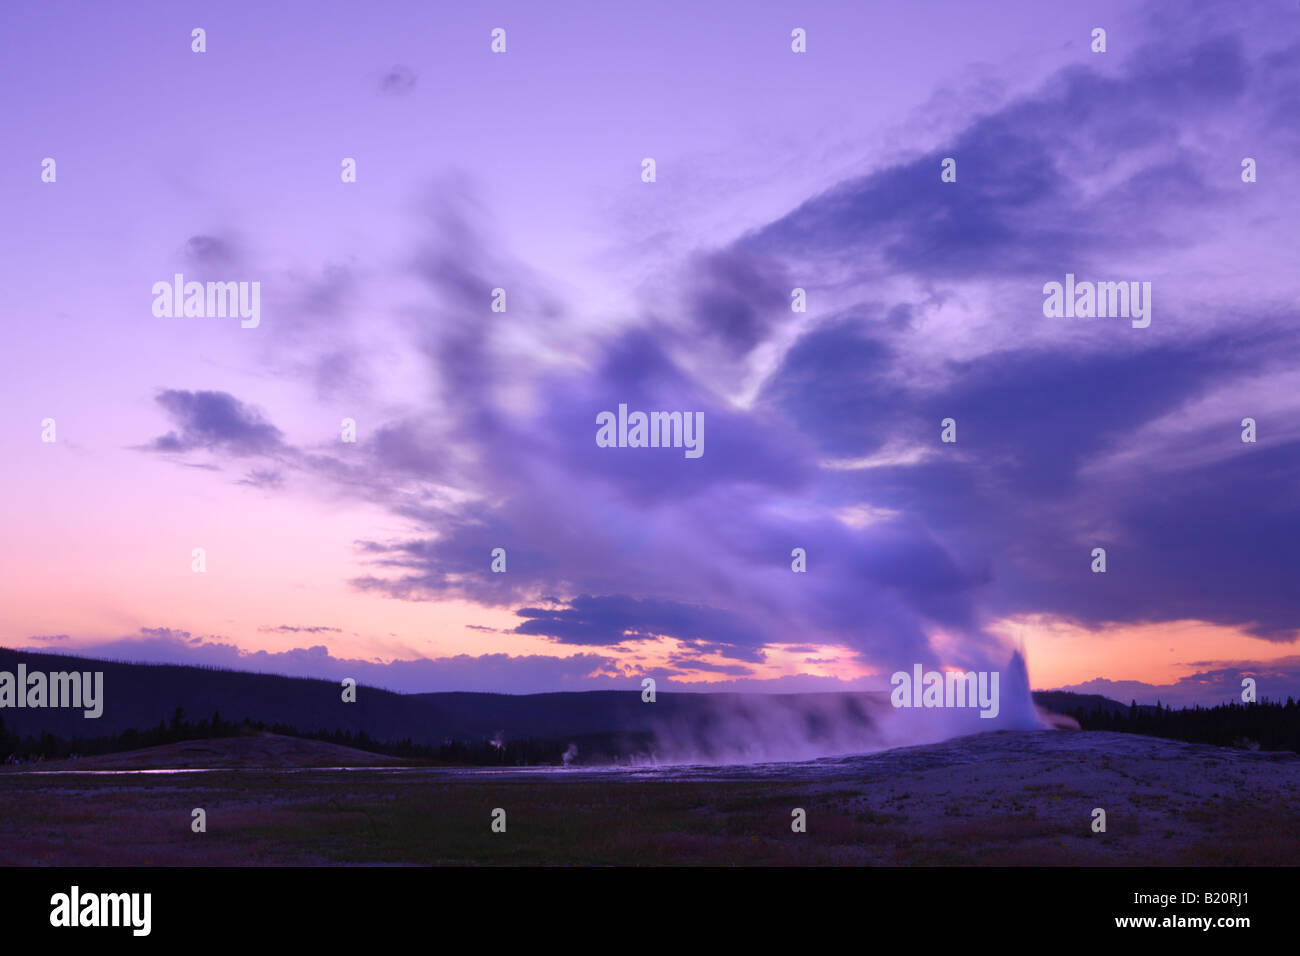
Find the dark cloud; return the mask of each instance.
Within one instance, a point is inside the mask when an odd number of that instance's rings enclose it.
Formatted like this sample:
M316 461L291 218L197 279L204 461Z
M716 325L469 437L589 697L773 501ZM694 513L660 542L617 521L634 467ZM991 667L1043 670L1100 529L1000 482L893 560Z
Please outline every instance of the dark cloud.
M281 472L271 469L254 469L246 474L245 478L238 480L238 484L273 490L278 490L284 486L284 479Z
M1039 611L1087 623L1194 618L1243 626L1273 640L1289 640L1300 616L1285 570L1299 565L1300 509L1293 487L1300 449L1282 439L1219 450L1169 466L1142 456L1101 467L1163 421L1237 380L1283 372L1296 361L1295 316L1256 302L1208 303L1193 317L1165 304L1151 335L1085 343L1023 324L1039 320L1043 280L1190 251L1205 237L1183 227L1190 212L1237 209L1232 177L1191 136L1207 116L1264 115L1295 96L1293 86L1252 68L1239 39L1226 35L1148 47L1115 72L1071 67L1022 99L975 118L944 147L839 183L729 246L692 257L670 288L681 314L614 317L582 341L570 364L544 366L509 341L520 289L535 297L527 322L556 315L544 281L493 248L480 231L483 215L455 188L423 212L426 235L404 267L425 297L404 317L416 356L426 363L430 391L412 408L375 423L345 468L322 454L310 466L386 507L418 530L397 539L359 541L358 553L371 569L355 586L402 600L460 599L514 610L523 620L514 632L579 646L613 648L633 638L663 637L684 643L674 668L707 654L756 663L768 644L844 644L875 665L934 662L933 631L950 636L945 663L1005 662L984 627L999 615ZM282 436L225 393L176 393L168 409L178 429L155 443L155 450L219 449L237 455L281 452ZM690 461L677 449L606 449L595 446L595 416L625 403L630 409L704 412L705 456ZM811 320L748 405L734 400L735 365L786 329L792 285L861 289L863 303ZM922 336L950 334L934 313L973 286L1010 332L954 358L942 340L926 352ZM507 317L489 313L490 291L500 284L513 296ZM1088 572L1088 551L1098 544L1110 549L1108 574ZM1203 438L1236 439L1232 420L1204 423ZM958 419L959 444L939 444L940 419ZM958 159L958 183L939 183L940 158ZM321 291L324 313L346 296L347 283ZM348 375L348 361L322 357L324 375ZM491 573L491 550L506 549L509 572ZM793 547L807 549L808 573L791 572ZM916 452L870 465L851 464L899 448ZM856 524L840 516L860 506L882 516ZM501 399L517 386L530 393L522 408ZM894 280L915 288L910 296L877 287Z
M704 671L712 673L723 674L733 677L750 677L753 673L752 669L742 665L734 665L720 664L702 661L692 655L673 655L669 660L670 665L683 669L679 673L694 671Z
M745 353L765 339L777 317L790 313L791 293L794 284L786 274L782 264L746 254L736 249L728 249L703 255L694 261L688 281L690 300L688 306L694 327L708 336L717 338L733 352Z
M395 65L390 69L380 74L377 83L377 88L381 94L397 96L407 95L417 85L418 75L411 68L401 65Z
M263 420L257 412L226 392L206 391L163 390L155 399L178 428L156 439L148 446L149 450L168 453L181 453L200 449L223 453L237 457L274 454L286 450L281 430Z
M1209 185L1217 169L1182 145L1183 125L1174 119L1193 102L1197 111L1228 108L1245 96L1245 57L1238 37L1221 37L1201 43L1188 53L1150 47L1131 60L1128 73L1114 79L1080 67L1065 71L1042 92L975 121L952 143L915 159L837 185L739 243L739 250L776 258L852 264L857 274L911 275L934 279L988 279L1000 276L1050 276L1062 271L1062 262L1081 272L1101 260L1154 247L1186 245L1191 237L1159 232L1161 218L1142 214L1164 204L1175 207L1227 202L1228 191ZM1110 168L1126 156L1142 162L1139 168L1098 195L1080 188L1080 174L1095 172L1099 158ZM940 159L957 159L958 183L939 184Z
M994 353L949 367L950 380L938 390L892 396L872 382L873 361L887 367L888 354L855 323L838 323L810 334L790 354L766 393L831 455L865 456L897 438L930 444L941 452L918 463L870 469L864 477L851 473L838 480L842 493L868 496L873 505L916 517L950 550L985 570L987 607L1000 613L1051 612L1093 625L1109 621L1192 618L1239 626L1273 640L1293 640L1300 610L1282 570L1300 563L1300 512L1288 478L1300 467L1300 444L1275 440L1265 448L1241 444L1236 418L1204 423L1206 435L1224 449L1221 457L1182 469L1176 481L1135 473L1118 482L1089 473L1087 466L1136 431L1192 402L1211 383L1293 364L1300 356L1293 337L1276 338L1248 326L1240 332L1157 344L1135 351L1084 354L1046 349ZM937 423L948 414L958 419L959 441L954 447L937 445ZM1107 577L1092 576L1087 559L1093 546L1109 548ZM909 567L907 577L934 573Z
M764 643L760 635L749 629L741 619L713 608L688 605L670 601L639 600L621 595L595 597L583 594L562 606L549 608L525 607L515 612L527 620L516 628L516 633L549 637L566 644L617 646L630 639L668 637L706 644L700 650L746 660L762 660L755 653L755 646Z
M194 235L187 240L185 247L186 260L192 265L202 268L218 268L233 265L239 260L235 244L229 239L208 235Z
M761 402L774 408L797 426L801 434L813 441L822 454L832 457L863 456L880 449L893 433L908 404L899 387L887 379L896 358L895 350L880 334L876 315L852 315L830 320L802 337L784 358L783 363L764 388Z
M986 614L1047 612L1087 624L1191 618L1238 626L1271 640L1292 641L1300 631L1300 602L1283 577L1300 559L1300 503L1289 486L1300 448L1276 430L1268 445L1242 445L1235 415L1208 422L1185 439L1217 449L1168 469L1141 461L1101 473L1094 466L1148 428L1229 384L1282 374L1300 358L1293 314L1279 314L1263 300L1204 309L1195 322L1165 305L1160 321L1180 334L1117 338L1109 347L1026 334L1020 343L928 367L905 362L922 305L893 305L882 323L875 306L850 309L821 322L798 340L764 388L758 406L787 418L829 458L864 458L898 446L922 449L917 459L829 476L830 494L911 516L970 576L950 580L967 584ZM1114 78L1078 67L1061 74L1038 93L975 121L951 146L838 185L741 241L740 249L833 272L849 261L864 284L877 276L912 276L926 283L1001 283L1023 289L1023 299L1002 302L1014 323L1037 314L1044 279L1193 246L1206 237L1169 227L1191 210L1235 204L1220 158L1187 147L1189 117L1260 115L1281 92L1274 77L1251 71L1239 37L1224 36L1144 49ZM960 423L958 445L938 444L938 422L951 415ZM1089 573L1089 551L1107 546L1110 568L1105 576ZM958 158L958 184L938 184L939 158ZM1100 189L1080 190L1080 175L1117 170ZM1279 66L1300 79L1293 56ZM933 577L940 564L907 573Z

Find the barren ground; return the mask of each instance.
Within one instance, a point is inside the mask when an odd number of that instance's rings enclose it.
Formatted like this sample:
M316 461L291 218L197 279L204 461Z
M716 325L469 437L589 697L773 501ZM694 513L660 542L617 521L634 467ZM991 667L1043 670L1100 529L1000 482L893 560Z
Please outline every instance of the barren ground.
M210 741L33 768L84 772L39 774L12 767L0 773L0 865L535 864L892 865L1279 865L1300 863L1300 756L1213 748L1118 733L1038 731L993 733L871 755L758 767L524 771L452 771L433 768L362 766L382 759L326 744L267 737ZM210 772L107 774L83 771L178 765ZM507 833L491 833L491 813L495 807L507 810ZM207 833L191 832L191 809L207 810ZM791 810L807 811L807 833L791 833ZM1092 832L1093 809L1106 810L1107 831Z

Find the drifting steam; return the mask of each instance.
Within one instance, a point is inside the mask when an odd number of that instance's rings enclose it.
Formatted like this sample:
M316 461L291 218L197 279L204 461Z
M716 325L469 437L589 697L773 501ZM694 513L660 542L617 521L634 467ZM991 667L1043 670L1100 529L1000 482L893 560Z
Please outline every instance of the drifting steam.
M711 697L706 708L667 714L652 720L654 745L635 758L633 762L727 764L798 761L931 743L958 736L997 730L1030 730L1050 726L1033 704L1025 660L1017 651L999 674L997 716L981 717L980 706L895 708L887 692L779 695L722 694Z

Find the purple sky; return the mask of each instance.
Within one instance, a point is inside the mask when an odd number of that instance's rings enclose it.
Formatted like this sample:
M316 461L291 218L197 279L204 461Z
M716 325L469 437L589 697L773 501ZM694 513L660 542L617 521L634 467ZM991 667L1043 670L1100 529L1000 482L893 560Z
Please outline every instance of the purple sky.
M1004 665L1012 647L1025 647L1033 684L1176 702L1230 699L1250 673L1266 696L1299 695L1300 439L1296 157L1300 148L1300 10L1273 3L1034 3L828 3L493 4L23 5L1 38L0 202L6 298L0 366L0 451L6 466L0 641L9 646L357 678L398 689L531 691L635 686L644 673L693 689L879 688L900 667ZM706 452L596 447L596 414L618 408L704 412ZM192 281L259 281L262 320L155 317L151 287L179 272ZM1043 283L1079 280L1151 282L1152 320L1044 317ZM1107 573L1090 572L1092 548L1107 549ZM957 182L940 182L942 158L957 159ZM794 547L807 549L808 573L791 572ZM1257 420L1258 442L1241 442L1242 418ZM357 443L340 441L341 419L356 419ZM488 568L495 547L507 549L507 573ZM807 290L807 313L790 311L793 288ZM1242 158L1257 160L1258 182L1242 182ZM807 53L791 52L793 28L807 30ZM206 29L207 52L191 52L192 28ZM342 159L356 158L357 182L341 182ZM946 417L957 420L957 443L939 441ZM490 52L495 27L506 29L507 53ZM1095 27L1107 30L1106 53L1089 49ZM205 548L207 572L192 572L193 548Z

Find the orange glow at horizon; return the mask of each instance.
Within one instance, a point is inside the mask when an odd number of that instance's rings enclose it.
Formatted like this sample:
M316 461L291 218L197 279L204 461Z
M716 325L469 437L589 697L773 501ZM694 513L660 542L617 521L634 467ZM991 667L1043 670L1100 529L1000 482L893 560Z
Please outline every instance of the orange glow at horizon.
M1190 674L1212 668L1223 662L1257 661L1264 662L1295 656L1300 649L1296 644L1264 640L1233 627L1192 620L1141 624L1116 624L1092 629L1039 614L998 621L988 629L1014 643L1024 644L1031 682L1036 691L1084 683L1093 679L1130 680L1157 685L1171 684Z

